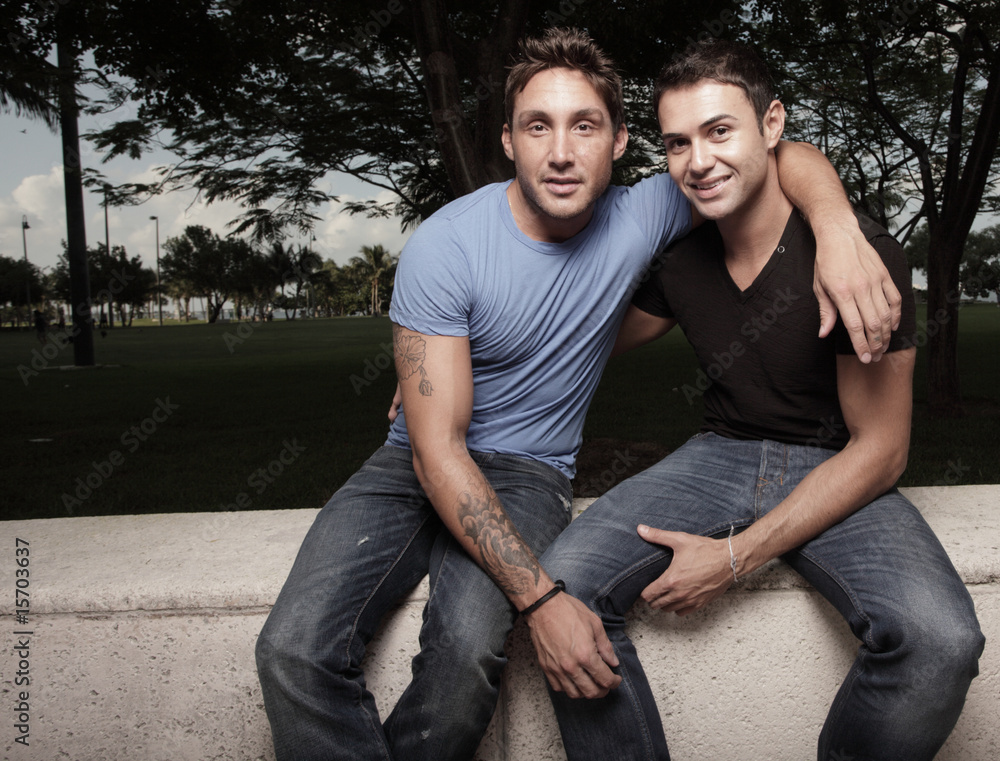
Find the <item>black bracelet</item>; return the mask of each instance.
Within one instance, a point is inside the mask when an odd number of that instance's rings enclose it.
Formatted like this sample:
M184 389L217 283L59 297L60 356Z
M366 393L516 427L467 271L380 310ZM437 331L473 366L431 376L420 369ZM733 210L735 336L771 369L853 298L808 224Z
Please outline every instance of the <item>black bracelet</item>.
M519 613L523 616L527 615L535 611L543 604L552 598L560 592L565 590L565 583L561 580L556 580L552 589Z

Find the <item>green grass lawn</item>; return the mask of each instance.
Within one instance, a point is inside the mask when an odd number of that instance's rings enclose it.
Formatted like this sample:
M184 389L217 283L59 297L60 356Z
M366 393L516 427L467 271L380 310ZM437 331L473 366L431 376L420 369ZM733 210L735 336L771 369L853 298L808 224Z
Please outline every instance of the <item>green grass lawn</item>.
M2 404L3 487L0 496L3 518L278 508L319 507L383 440L387 430L385 414L396 382L390 359L391 327L387 319L351 318L294 322L117 328L95 339L96 360L106 368L60 371L59 366L72 364L71 346L44 356L33 332L0 332L0 385ZM696 381L697 363L680 332L610 363L586 425L586 462L579 480L587 497L678 445L699 427L700 407L687 402L681 388ZM913 446L903 485L1000 482L1000 308L984 305L962 308L960 348L963 391L969 415L959 420L929 420L924 412L923 364L918 365Z

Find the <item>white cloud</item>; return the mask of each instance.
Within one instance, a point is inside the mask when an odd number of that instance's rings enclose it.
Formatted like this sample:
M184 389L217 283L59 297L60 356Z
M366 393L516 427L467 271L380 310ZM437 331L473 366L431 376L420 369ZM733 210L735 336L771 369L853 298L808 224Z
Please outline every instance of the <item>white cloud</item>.
M339 212L340 205L324 210L324 219L317 224L316 237L317 251L325 258L332 259L342 265L358 254L361 246L381 244L394 253L399 253L411 232L401 233L398 218L372 219L361 216ZM363 196L345 193L340 194L341 202L362 200L364 198L373 198L379 203L389 202L393 200L392 194L384 190L373 196Z

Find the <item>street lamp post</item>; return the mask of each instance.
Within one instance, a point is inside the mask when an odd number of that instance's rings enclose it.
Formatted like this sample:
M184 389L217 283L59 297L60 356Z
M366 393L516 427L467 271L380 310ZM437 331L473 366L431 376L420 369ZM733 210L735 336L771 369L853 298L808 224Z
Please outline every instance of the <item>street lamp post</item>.
M159 322L159 326L163 326L162 309L162 300L160 290L160 260L159 231L158 216L153 215L149 217L156 222L156 267L157 289L157 296L156 294Z
M26 215L22 215L22 235L25 266L26 305L28 312L27 318L30 326L31 318L31 306L30 283L30 266L28 260L26 242L26 230L30 228Z
M104 206L105 240L106 250L105 252L110 262L112 254L111 255L109 232L108 197L108 192L111 186L107 183L103 183ZM112 301L109 295L108 302L108 321L110 329L114 327L114 310ZM124 327L124 319L121 326Z

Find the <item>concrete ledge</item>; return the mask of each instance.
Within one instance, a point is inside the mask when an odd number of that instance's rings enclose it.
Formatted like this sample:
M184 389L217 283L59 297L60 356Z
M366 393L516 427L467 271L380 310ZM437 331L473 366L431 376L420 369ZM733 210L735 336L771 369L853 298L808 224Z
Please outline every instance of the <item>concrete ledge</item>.
M295 510L0 522L3 588L4 654L0 661L0 693L7 709L17 706L20 691L28 691L29 747L15 742L17 715L8 710L0 743L6 759L102 759L143 760L273 759L253 658L253 644L316 510ZM679 761L758 759L798 761L815 756L815 741L830 701L853 657L855 642L835 611L783 564L773 563L704 612L684 619L639 608L631 614L632 634L654 686L673 755ZM988 643L960 723L939 757L942 761L992 761L1000 756L1000 729L995 718L1000 699L1000 659L992 645L1000 635L1000 485L904 489L932 525L972 593ZM525 629L518 627L510 645L511 662L500 707L476 758L480 761L558 761L565 756ZM426 590L426 581L385 622L369 653L366 675L385 716L407 681ZM15 539L28 541L30 610L26 624L15 623ZM16 685L23 655L12 652L27 637L30 684Z

